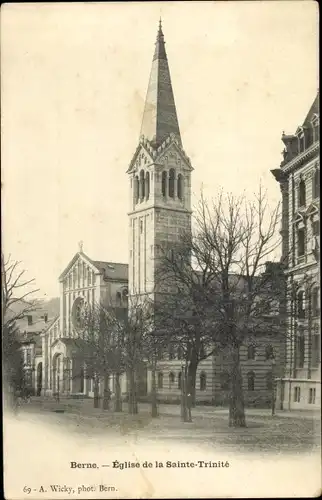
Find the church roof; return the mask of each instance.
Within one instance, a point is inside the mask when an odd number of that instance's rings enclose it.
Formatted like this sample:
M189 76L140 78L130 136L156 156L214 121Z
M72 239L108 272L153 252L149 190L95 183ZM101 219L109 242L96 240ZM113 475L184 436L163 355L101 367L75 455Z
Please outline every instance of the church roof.
M146 98L141 129L141 135L147 138L154 146L158 146L172 133L174 133L181 146L181 138L173 92L165 46L164 37L160 20L157 37L147 93Z
M104 272L105 277L110 279L123 280L128 280L128 264L110 262L102 261L92 261L95 266L96 267Z
M77 252L67 266L60 276L59 279L61 282L79 257L96 269L100 274L104 274L104 277L113 280L128 280L128 264L118 263L103 261L94 260L90 258L82 251Z

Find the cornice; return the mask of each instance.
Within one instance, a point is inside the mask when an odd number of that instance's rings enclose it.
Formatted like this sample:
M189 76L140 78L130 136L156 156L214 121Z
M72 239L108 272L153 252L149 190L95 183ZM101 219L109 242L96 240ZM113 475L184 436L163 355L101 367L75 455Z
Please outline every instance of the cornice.
M160 205L152 205L152 206L132 211L127 214L128 216L141 213L144 212L148 212L152 210L165 210L173 212L183 213L190 214L190 215L193 213L192 210L188 210L184 208L180 208L174 207L173 208Z
M319 141L317 141L306 150L292 159L291 161L283 165L283 162L281 165L281 170L284 174L289 173L293 170L294 170L298 167L301 166L309 160L313 158L319 152L319 148L320 144Z

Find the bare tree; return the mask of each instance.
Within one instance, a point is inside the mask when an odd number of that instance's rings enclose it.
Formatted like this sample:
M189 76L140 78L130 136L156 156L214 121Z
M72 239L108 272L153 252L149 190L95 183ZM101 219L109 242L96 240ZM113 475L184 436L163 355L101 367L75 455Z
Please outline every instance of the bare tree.
M270 211L267 205L266 194L260 189L255 201L248 201L245 196L237 197L220 194L216 200L209 202L202 195L194 221L195 225L194 232L181 235L177 244L164 251L159 263L158 272L159 281L165 283L168 291L163 297L164 306L160 313L165 316L169 334L185 347L187 363L189 367L188 390L194 392L196 369L201 358L200 347L211 356L216 350L225 349L229 351L231 382L231 390L229 408L229 426L241 427L246 425L245 416L242 379L239 356L240 348L248 338L267 334L268 324L266 319L272 308L276 307L285 292L282 285L278 291L271 286L272 274L265 272L266 265L279 245L276 236L276 229L279 222L279 206ZM271 321L269 328L277 334L280 330L280 326Z
M20 266L20 262L12 260L10 255L6 260L2 252L1 257L2 297L2 325L3 347L3 373L4 379L8 385L10 391L18 390L22 390L24 385L24 376L22 355L20 349L21 345L19 341L19 331L16 322L37 309L37 301L31 297L39 290L30 287L34 284L34 279L25 280L25 270L21 270Z
M76 341L79 351L79 363L85 366L85 377L94 381L94 407L99 407L99 384L102 380L104 393L103 400L103 409L109 409L110 393L110 378L113 374L117 375L118 383L117 385L119 389L119 377L124 368L123 364L122 347L122 341L119 337L121 332L120 325L126 318L125 309L107 307L102 304L94 304L90 306L88 304L83 311L78 330ZM117 388L117 402L118 411L120 411L120 395Z

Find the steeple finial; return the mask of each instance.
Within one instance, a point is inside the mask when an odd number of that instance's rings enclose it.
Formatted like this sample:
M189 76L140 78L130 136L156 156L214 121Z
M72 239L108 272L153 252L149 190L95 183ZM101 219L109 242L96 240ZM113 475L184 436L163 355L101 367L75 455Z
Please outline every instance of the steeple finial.
M162 21L161 17L160 17L158 30L157 35L155 51L153 60L154 59L167 59L165 48L164 35L162 29Z

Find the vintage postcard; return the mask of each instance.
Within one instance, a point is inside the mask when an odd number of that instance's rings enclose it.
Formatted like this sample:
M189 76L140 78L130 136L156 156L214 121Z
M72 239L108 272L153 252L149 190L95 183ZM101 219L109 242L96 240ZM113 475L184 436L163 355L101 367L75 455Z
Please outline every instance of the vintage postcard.
M4 493L7 500L155 498L302 498L321 495L320 169L318 51L318 4L312 1L34 3L4 4L1 11L2 209L2 306L4 457Z

